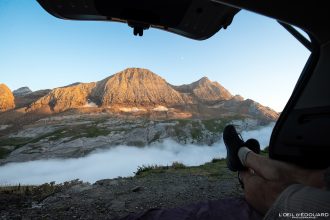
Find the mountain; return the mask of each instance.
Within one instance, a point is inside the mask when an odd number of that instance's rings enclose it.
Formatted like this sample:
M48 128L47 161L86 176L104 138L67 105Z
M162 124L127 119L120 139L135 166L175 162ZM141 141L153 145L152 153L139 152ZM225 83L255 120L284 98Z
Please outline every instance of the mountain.
M23 96L28 94L32 92L29 87L22 87L13 91L13 95L16 97L17 96Z
M22 91L18 93L14 93L15 99L15 104L17 108L20 108L28 106L42 97L48 94L51 90L48 89L42 90L33 91L27 92L29 90L25 89L26 92ZM29 88L27 87L21 87L24 88Z
M186 101L182 95L168 84L164 79L146 69L136 68L129 68L100 81L89 83L81 83L58 88L53 90L45 96L33 103L29 108L29 110L39 110L60 112L72 108L82 107L91 102L92 102L101 107L105 107L117 105L134 106L145 106L168 105L182 105L186 103Z
M11 91L5 84L0 84L0 112L2 112L15 108L15 105L13 93Z
M277 112L254 101L249 99L245 100L240 96L233 96L230 92L217 82L212 82L208 78L204 77L197 81L190 84L178 86L174 86L168 83L162 78L149 70L140 68L129 68L97 82L85 83L77 83L54 89L30 104L27 108L27 112L39 111L51 113L62 112L71 109L76 109L90 107L96 107L117 110L127 112L137 112L141 110L148 112L152 111L165 112L173 111L185 113L190 117L213 118L228 116L240 116L256 118L268 121L276 120L278 116Z
M115 104L120 104L138 105L142 106L147 105L159 105L164 104L168 105L185 104L185 101L181 94L170 86L164 79L152 72L146 69L134 68L129 68L97 83L96 89L94 91L93 95L99 104L103 106L107 106Z
M56 88L52 90L44 96L34 102L29 106L28 111L32 111L53 112L59 112L64 111L68 109L82 107L85 105L91 93L93 88L95 88L96 83L81 83L76 85L75 85Z
M176 90L193 96L197 99L202 102L206 102L206 103L231 99L233 96L221 85L217 82L212 82L206 77L204 77L199 80L190 84L186 85L177 86L173 86Z
M241 115L248 115L254 118L258 118L271 120L275 120L278 118L279 114L272 109L266 106L264 106L259 103L254 101L255 100L248 99L244 100L244 98L238 95L236 95L229 100L224 103L223 104L223 108L224 108L229 112L236 112L236 114Z

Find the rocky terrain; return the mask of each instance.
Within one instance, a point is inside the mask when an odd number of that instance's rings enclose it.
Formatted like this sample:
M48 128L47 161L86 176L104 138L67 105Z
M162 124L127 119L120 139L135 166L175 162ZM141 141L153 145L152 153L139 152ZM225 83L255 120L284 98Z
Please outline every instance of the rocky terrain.
M183 206L201 201L214 200L225 198L242 197L242 190L237 180L236 175L228 170L225 165L224 160L215 159L211 162L197 167L186 167L182 164L176 163L169 167L143 167L138 169L135 177L110 179L100 180L93 184L85 183L77 180L57 185L53 183L47 183L40 186L18 186L4 187L0 188L0 218L5 219L117 219L125 216L129 214L136 214L147 210L151 208L170 208Z

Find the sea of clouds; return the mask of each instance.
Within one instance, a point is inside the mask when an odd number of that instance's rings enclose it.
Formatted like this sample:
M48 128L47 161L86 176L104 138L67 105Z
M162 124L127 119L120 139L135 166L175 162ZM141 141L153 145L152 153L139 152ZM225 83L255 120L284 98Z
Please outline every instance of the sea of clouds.
M210 161L214 158L222 158L226 157L226 150L222 140L212 146L205 146L188 144L182 145L168 139L161 143L156 143L145 147L119 146L111 148L107 150L98 150L85 157L68 159L58 159L42 160L18 163L10 163L0 167L0 185L25 184L41 184L47 182L55 181L59 183L70 180L77 179L92 183L98 180L111 178L133 176L138 167L144 165L170 165L174 162L180 162L188 166L200 165ZM242 136L245 140L249 138L255 138L259 140L262 149L268 146L274 123L256 130L242 132Z

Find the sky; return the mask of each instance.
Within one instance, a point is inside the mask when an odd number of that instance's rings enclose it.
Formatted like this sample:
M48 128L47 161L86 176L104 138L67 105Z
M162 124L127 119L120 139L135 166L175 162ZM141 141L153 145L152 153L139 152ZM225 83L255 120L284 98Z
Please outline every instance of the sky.
M125 24L108 22L82 21L71 21L58 19L50 15L42 9L35 0L0 0L0 83L4 83L13 90L23 86L27 86L34 90L53 88L70 84L76 82L87 82L98 81L129 67L137 67L146 68L161 76L173 85L187 84L206 76L211 80L219 82L234 95L239 94L245 98L250 98L277 111L282 111L309 56L309 52L292 36L274 20L260 15L245 11L238 12L231 25L225 30L221 30L211 38L203 41L193 40L167 32L155 29L150 29L145 32L143 37L134 36L131 29Z

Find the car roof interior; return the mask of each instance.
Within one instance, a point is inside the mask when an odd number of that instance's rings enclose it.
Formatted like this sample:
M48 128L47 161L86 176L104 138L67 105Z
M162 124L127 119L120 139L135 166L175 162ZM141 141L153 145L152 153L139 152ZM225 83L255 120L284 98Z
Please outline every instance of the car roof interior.
M132 28L135 35L143 36L143 31L151 27L167 31L197 40L204 40L212 36L222 28L226 28L240 10L245 9L277 20L288 29L292 25L299 28L307 33L310 39L303 39L309 42L311 54L288 102L274 128L270 142L269 151L269 157L276 159L291 162L309 168L325 168L330 166L330 141L326 138L330 137L330 89L329 85L330 79L330 13L330 9L326 1L312 4L310 0L297 2L291 1L267 0L263 1L251 0L242 1L238 0L186 0L178 1L174 0L162 1L142 0L138 1L130 0L111 1L91 0L82 1L78 0L60 0L56 1L48 0L38 0L41 6L52 15L62 19L110 21L127 23Z
M170 0L164 1L142 0L137 1L127 0L116 1L88 0L83 1L77 0L73 0L69 1L63 0L54 1L50 0L38 0L42 7L54 16L65 19L82 20L88 20L111 21L126 23L134 29L134 34L142 35L143 31L151 27L168 31L194 39L199 40L203 40L212 36L222 28L226 28L231 22L234 16L239 10L238 9L206 0Z

